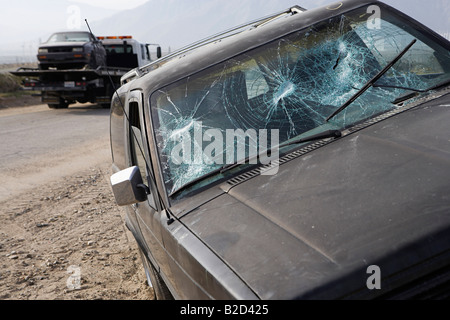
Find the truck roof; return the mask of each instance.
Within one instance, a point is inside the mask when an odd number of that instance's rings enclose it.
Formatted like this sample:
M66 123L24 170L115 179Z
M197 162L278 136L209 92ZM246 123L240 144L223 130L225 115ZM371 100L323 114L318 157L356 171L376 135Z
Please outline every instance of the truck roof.
M405 14L379 0L345 0L330 5L308 10L295 6L275 15L260 19L260 23L247 24L245 28L233 33L235 28L221 34L200 41L155 61L145 66L132 70L122 77L121 84L137 79L145 77L147 82L142 87L151 86L150 82L158 83L161 87L174 82L189 75L196 73L231 57L258 47L292 33L308 27L316 23L370 4L386 7L400 15L409 18ZM419 28L423 28L431 33L437 34L427 27L415 22ZM174 63L178 64L176 68L164 68ZM151 80L144 76L152 72ZM164 71L158 72L158 69L164 69Z
M133 38L134 37L127 35L129 36L101 36L97 37L98 39L104 43L123 43L123 41L127 41L128 43L135 42L139 42Z

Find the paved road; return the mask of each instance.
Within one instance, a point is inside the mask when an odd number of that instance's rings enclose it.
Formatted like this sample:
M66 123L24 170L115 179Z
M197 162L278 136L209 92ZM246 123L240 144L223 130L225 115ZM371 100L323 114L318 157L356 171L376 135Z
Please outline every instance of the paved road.
M105 109L89 104L78 104L69 107L69 109L50 109L45 105L6 109L0 109L0 201L15 196L28 189L32 189L46 183L50 183L66 175L73 174L83 167L87 168L110 160L109 139L109 109Z

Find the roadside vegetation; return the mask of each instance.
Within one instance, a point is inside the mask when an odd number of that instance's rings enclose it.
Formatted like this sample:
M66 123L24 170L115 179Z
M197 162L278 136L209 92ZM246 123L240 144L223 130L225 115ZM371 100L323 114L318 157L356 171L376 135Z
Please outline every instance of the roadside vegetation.
M5 95L4 94L10 93L14 93L20 91L21 87L20 82L21 84L21 79L8 73L0 73L0 92L4 97Z
M25 63L23 64L0 64L0 95L5 96L4 94L8 94L6 96L14 96L21 95L24 93L21 89L22 77L13 76L9 71L16 71L19 67L36 68L38 64L32 63Z
M20 77L14 76L8 72L10 70L14 70L18 68L18 66L12 65L0 65L0 107L13 107L30 105L39 104L40 98L33 96L40 93L39 92L33 91L28 91L22 90L21 84L23 79ZM28 66L32 68L32 65Z

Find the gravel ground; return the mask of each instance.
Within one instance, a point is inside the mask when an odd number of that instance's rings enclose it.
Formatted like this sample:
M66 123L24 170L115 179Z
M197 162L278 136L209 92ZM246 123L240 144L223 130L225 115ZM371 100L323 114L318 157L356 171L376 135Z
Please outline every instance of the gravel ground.
M80 299L84 300L103 299L153 299L153 295L147 286L144 272L134 239L124 226L122 209L116 206L107 180L109 176L108 169L95 167L66 178L54 184L44 186L13 201L0 202L0 218L2 222L0 232L0 299L22 299L39 300Z
M95 151L80 150L80 154L91 152L85 161L78 161L70 167L55 169L48 166L48 162L36 159L28 164L26 168L16 168L12 174L4 173L3 186L13 194L0 197L0 288L0 300L88 300L105 299L136 300L153 299L153 292L147 285L145 275L135 241L124 225L123 219L125 212L117 206L111 192L109 181L110 174L109 141L95 146ZM38 109L46 106L30 106L23 108L9 107L0 109L2 116ZM29 172L38 172L48 170L49 174L42 174L39 182L31 179L26 187L23 182ZM71 154L68 154L66 159L69 166ZM54 179L45 181L42 177L50 177ZM23 103L15 100L14 105Z

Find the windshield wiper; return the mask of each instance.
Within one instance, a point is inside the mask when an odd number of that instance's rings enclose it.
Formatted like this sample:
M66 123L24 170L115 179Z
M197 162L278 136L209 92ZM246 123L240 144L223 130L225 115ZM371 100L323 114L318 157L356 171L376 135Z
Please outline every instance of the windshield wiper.
M241 165L258 165L256 164L251 164L250 161L256 159L254 158L259 158L259 155L248 157L243 160L236 163L226 164L198 178L191 181L179 188L173 191L168 197L172 197L182 191L204 180L213 176L227 172ZM290 141L277 146L278 149L291 145L304 143L329 138L338 138L342 136L341 131L337 130L328 130L311 136ZM270 149L273 150L274 148Z
M326 119L326 123L349 106L371 87L399 61L411 48L418 40L414 39L394 60L385 67L374 77L366 84L352 97L338 109Z
M373 86L375 88L388 88L401 89L409 91L413 91L411 93L407 93L399 97L391 103L396 104L398 104L416 97L421 93L425 93L439 89L450 84L450 80L446 80L431 87L427 89L418 89L407 87L406 87L391 85L378 84L374 83Z
M281 148L287 146L309 142L320 140L328 138L338 138L342 136L342 135L341 131L337 130L326 130L328 131L321 132L317 134L303 138L298 139L286 142L278 146L278 148Z
M419 92L411 92L413 93L408 93L397 98L391 103L395 105L396 105L408 100L412 99L418 96L419 94Z
M171 193L170 192L169 197L172 197L182 191L200 182L218 174L221 174L223 170L231 166L234 166L234 164L227 164L220 167L218 168L189 182L179 188L175 190Z
M404 90L413 91L419 93L424 93L429 91L429 89L418 89L407 87L391 85L378 84L374 83L373 86L375 88L387 88L400 89Z
M391 88L402 89L410 91L414 91L413 92L405 94L399 97L394 101L391 103L396 104L398 104L416 97L421 93L425 93L431 91L437 90L450 84L450 80L446 80L431 87L427 89L417 89L406 87L396 86L377 84L373 84L373 87Z
M449 79L447 80L446 80L431 87L426 90L427 92L430 91L439 89L450 84L450 79Z
M279 149L291 145L298 144L320 140L328 138L338 138L342 136L341 131L337 130L328 130L323 132L303 138L298 139L286 142L279 145L271 149L277 148ZM223 173L233 169L243 164L249 164L251 160L254 160L255 158L259 158L259 155L255 155L257 156L248 157L241 161L237 163L225 166L220 171L220 173Z

